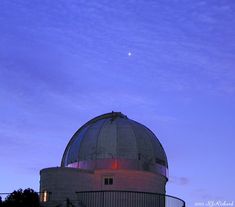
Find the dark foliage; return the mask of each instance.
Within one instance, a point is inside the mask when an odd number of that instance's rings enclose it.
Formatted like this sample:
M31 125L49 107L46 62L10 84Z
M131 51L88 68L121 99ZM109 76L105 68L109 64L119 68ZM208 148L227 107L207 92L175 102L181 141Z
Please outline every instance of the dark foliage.
M6 198L4 202L2 202L1 207L40 207L39 198L38 194L33 190L29 188L24 190L20 189L16 191L14 191L9 195Z

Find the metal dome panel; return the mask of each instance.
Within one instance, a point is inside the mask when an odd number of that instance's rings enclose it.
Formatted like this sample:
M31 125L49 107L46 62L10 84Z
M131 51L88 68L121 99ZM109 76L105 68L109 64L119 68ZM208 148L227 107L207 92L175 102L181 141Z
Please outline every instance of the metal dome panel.
M112 165L112 160L120 164L116 164L120 168L128 168L137 170L156 171L156 169L163 169L167 170L168 167L166 154L161 144L153 132L143 125L130 119L118 112L113 112L99 116L91 120L84 125L73 135L66 148L62 159L61 166L64 167L91 168L94 170L96 168L105 168Z

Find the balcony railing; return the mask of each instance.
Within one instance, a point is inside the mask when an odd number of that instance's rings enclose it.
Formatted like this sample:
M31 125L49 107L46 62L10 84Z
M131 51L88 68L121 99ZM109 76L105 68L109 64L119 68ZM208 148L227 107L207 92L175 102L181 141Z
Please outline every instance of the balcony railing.
M176 197L163 194L152 193L146 192L124 191L84 191L82 192L75 192L77 193L78 205L81 207L185 207L185 203L183 200Z

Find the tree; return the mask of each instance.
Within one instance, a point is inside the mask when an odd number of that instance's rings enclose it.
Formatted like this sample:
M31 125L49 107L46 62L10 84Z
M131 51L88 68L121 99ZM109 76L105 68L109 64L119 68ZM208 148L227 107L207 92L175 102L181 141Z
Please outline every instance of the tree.
M8 195L3 203L3 207L40 207L39 197L37 193L32 189L29 188L24 190L20 189L16 191L14 191L9 195Z

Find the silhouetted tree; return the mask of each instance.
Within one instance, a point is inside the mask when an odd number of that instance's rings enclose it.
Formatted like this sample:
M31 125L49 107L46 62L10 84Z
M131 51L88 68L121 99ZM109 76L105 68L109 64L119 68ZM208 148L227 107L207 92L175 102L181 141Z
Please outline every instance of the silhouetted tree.
M39 198L38 194L33 190L29 188L24 190L20 189L16 191L14 191L9 195L8 195L3 203L3 207L40 207Z
M2 197L0 195L0 207L2 207L3 203L2 205Z

